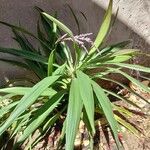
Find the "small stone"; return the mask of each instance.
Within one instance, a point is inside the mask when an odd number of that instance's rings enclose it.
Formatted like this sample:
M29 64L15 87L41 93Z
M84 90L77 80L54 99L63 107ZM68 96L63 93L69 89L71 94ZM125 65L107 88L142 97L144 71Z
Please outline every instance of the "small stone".
M85 145L83 146L88 146L89 144L89 140L85 140L83 144Z

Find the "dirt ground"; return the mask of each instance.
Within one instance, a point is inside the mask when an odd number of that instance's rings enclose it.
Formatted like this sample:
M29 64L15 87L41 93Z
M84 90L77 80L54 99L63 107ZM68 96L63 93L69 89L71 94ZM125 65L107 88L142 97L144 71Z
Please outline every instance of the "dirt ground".
M123 127L122 126L121 140L124 150L150 150L150 105L140 99L136 96L127 91L120 91L123 92L123 96L131 100L141 107L144 110L145 114L144 116L140 114L138 115L133 115L130 119L130 121L138 127L141 132L138 136L140 137L138 137L133 134ZM116 144L115 143L110 133L111 132L106 129L102 129L101 126L97 126L97 130L96 135L94 141L94 150L117 150ZM88 135L84 125L82 121L80 124L79 131L77 135L75 143L76 147L75 150L90 150L89 145ZM142 96L150 102L150 93L146 93L133 84L131 83L130 82L129 87L134 91ZM37 146L34 150L40 149L41 150L54 150L56 149L54 140L58 139L57 138L53 139L49 136L49 143L44 149L43 147L39 148L37 144ZM122 106L124 106L134 111L139 111L139 110L134 108L133 106L125 104L124 102L119 102L118 104ZM143 81L143 85L144 84L148 85L150 81Z
M141 132L138 135L139 137L136 136L123 127L121 127L121 134L117 135L120 137L124 150L150 150L150 105L140 99L134 95L122 88L119 92L125 97L131 100L141 107L142 107L145 113L145 115L144 115L140 113L138 115L134 115L130 118L130 122L131 122L136 125ZM114 140L112 137L111 133L107 127L105 125L103 129L97 122L96 130L96 134L94 138L94 146L93 150L117 150L117 148ZM56 127L51 134L47 134L34 148L33 150L56 150L56 146L60 135L59 129L56 130ZM87 131L83 122L81 120L80 124L79 129L75 142L75 150L90 150L89 145L90 144ZM150 93L146 93L131 83L129 84L130 88L142 96L147 100L150 102ZM120 100L117 104L128 108L134 111L140 112L139 111L136 107L136 109L132 106L121 101ZM24 146L20 149L25 150L26 150L26 144L24 144ZM144 84L149 84L150 82L143 81ZM63 147L58 150L64 150L64 147ZM8 150L12 150L10 145ZM38 134L38 130L37 133L35 134Z
M124 138L125 144L124 142L125 146L125 150L150 150L150 116L148 116L145 118L141 119L141 117L139 117L135 116L137 117L133 118L135 123L143 130L143 135L141 134L139 138L138 138L132 134L127 131L124 134Z

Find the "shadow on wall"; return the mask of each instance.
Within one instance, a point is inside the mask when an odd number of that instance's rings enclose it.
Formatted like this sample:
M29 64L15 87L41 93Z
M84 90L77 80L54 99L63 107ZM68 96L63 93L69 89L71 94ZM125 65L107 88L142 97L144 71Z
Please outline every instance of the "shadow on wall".
M39 6L47 12L53 15L57 10L58 14L58 18L65 23L68 27L72 29L75 34L79 33L78 32L77 27L75 20L66 4L70 5L76 14L79 20L80 26L82 33L90 32L94 33L92 39L96 36L97 32L102 21L102 18L105 12L105 10L91 0L65 0L67 1L61 0L53 2L53 0L30 0L30 2L27 0L19 1L21 0L0 0L0 20L8 22L14 24L18 25L19 23L34 33L36 32L36 24L38 17L38 13L32 8L35 6ZM110 43L122 41L128 39L133 39L133 48L137 48L142 50L147 53L150 50L149 45L141 36L136 33L125 24L118 19L117 19L114 27L111 33L106 42L106 43ZM2 81L5 77L12 78L17 75L18 77L22 77L29 76L30 72L23 71L16 67L13 67L3 62L0 62L0 81ZM16 43L11 39L12 35L7 27L0 25L0 46L7 47L17 47ZM141 58L137 58L139 62L146 65L146 66L150 66L150 65L146 59ZM146 3L150 0L145 0L145 9L148 13L150 11ZM0 53L0 57L8 57L8 56ZM36 42L34 39L33 42L36 46ZM87 19L82 15L83 12ZM0 83L0 85L4 83Z

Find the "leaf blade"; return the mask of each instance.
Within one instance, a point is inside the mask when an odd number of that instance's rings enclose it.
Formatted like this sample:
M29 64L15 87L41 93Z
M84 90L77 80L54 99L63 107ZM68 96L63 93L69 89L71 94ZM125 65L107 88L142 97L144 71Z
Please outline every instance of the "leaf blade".
M48 76L51 76L53 72L53 66L54 56L54 52L53 50L50 54L48 61Z
M93 92L91 84L91 81L89 77L81 71L77 71L77 78L79 81L79 85L80 93L83 101L83 105L84 104L87 115L92 129L93 135L95 134L94 116L94 101Z
M9 87L11 88L6 88L0 89L0 93L8 93L18 95L24 95L30 91L31 89L31 87ZM49 88L45 90L41 95L42 96L52 96L57 93L56 92L56 91L51 88Z
M109 62L111 63L107 62L110 64L118 66L125 68L136 70L143 72L150 73L150 68L141 66L139 65L134 64L120 63L115 63L111 62L113 63Z
M9 117L3 125L1 126L0 131L0 135L13 123L15 119L21 115L33 102L34 104L34 102L43 92L45 90L59 78L59 76L50 76L45 78L34 86L28 93L26 93L20 101L19 103Z
M90 55L95 52L97 48L101 45L107 34L108 33L111 22L111 18L112 10L113 1L111 0L109 1L109 5L104 17L103 22L96 38L93 45L94 45L91 49L89 53L89 55Z
M29 124L26 128L21 136L20 138L19 136L18 143L19 143L23 141L31 134L32 134L32 132L36 130L37 127L41 125L46 118L53 110L58 104L63 96L64 95L64 91L62 91L56 94L48 101L40 108L39 108L35 114L35 116L31 119Z
M75 77L75 80L74 78L71 84L69 97L69 101L67 113L66 124L66 150L73 150L75 137L76 137L76 134L79 124L81 113L83 107L83 103L80 95L78 83L78 81Z
M119 150L120 144L117 133L118 133L118 125L115 119L114 120L113 110L112 112L112 107L108 98L102 89L96 82L92 81L92 83L93 89L95 93L99 103L101 106L103 110L104 114L105 115L108 122L111 128L116 142L118 148Z
M0 52L4 53L8 53L13 55L20 56L26 59L28 59L34 61L40 62L44 64L47 64L47 59L44 57L38 54L32 52L19 50L17 49L10 48L6 48L0 47Z
M42 12L42 14L47 21L47 22L51 21L55 23L58 27L70 36L73 37L73 34L71 30L65 25L61 22L59 21L55 18L48 14L44 12Z

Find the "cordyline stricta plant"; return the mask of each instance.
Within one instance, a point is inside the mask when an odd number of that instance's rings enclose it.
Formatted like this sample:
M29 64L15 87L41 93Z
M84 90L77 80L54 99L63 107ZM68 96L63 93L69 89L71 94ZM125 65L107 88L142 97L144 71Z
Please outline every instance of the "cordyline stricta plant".
M138 130L133 125L121 118L118 114L120 114L125 117L130 113L127 109L117 105L109 99L109 94L116 98L116 100L122 100L140 109L136 104L114 92L103 88L97 83L97 79L115 83L121 87L126 88L124 84L120 83L116 80L110 79L108 75L111 74L121 75L123 76L145 91L150 92L149 88L122 70L124 68L150 73L150 69L142 66L128 63L130 59L140 52L135 49L126 49L124 48L130 41L121 42L116 44L103 46L104 41L112 25L111 17L112 13L112 0L110 0L109 5L97 36L93 43L90 37L91 33L76 35L66 26L58 20L44 12L39 8L37 8L40 14L42 26L38 23L37 28L37 37L25 29L19 26L15 26L1 21L0 23L10 27L14 34L14 39L20 44L20 49L10 48L4 48L0 47L0 52L14 55L23 59L25 61L21 62L16 60L0 59L2 60L27 69L33 72L37 79L36 81L31 79L22 79L22 83L18 84L19 86L8 87L0 89L1 97L0 106L1 104L0 115L0 135L3 136L4 132L9 132L10 138L18 137L14 144L14 149L23 144L26 139L30 139L35 132L39 129L40 132L36 138L30 142L30 148L34 147L39 140L49 131L60 122L62 123L61 133L59 141L63 141L66 150L74 150L74 142L79 128L79 124L82 119L88 131L91 150L93 147L93 138L95 134L95 125L96 119L103 117L105 118L116 143L118 149L120 149L121 145L117 135L120 131L120 125L124 126L129 130L135 134L138 134ZM26 37L26 35L36 39L40 44L39 48L35 48ZM130 91L134 94L139 97L144 101L148 101L133 91ZM71 50L67 44L68 41L73 44ZM93 72L92 69L97 69L97 72ZM25 81L27 80L30 84L30 87Z

